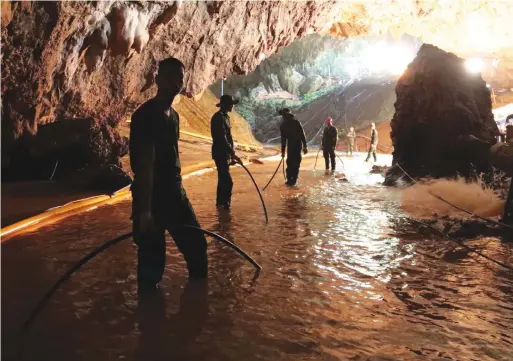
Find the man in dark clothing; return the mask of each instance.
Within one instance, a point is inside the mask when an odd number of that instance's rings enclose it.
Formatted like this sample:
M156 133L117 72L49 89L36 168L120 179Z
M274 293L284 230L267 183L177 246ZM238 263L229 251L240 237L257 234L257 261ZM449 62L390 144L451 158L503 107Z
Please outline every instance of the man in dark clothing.
M371 123L371 138L370 145L367 158L366 158L365 162L367 162L370 158L372 153L375 162L377 161L377 157L376 152L378 141L378 133L376 128L375 123Z
M336 166L335 155L335 151L338 139L338 133L337 129L333 125L333 121L331 117L326 120L326 124L324 130L322 139L321 148L323 150L323 154L325 161L325 169L329 171L329 164L331 159L331 168L333 172Z
M301 153L302 149L305 155L308 152L307 147L306 140L303 128L299 121L293 115L288 108L284 108L278 113L283 116L283 121L280 127L281 137L282 159L285 155L285 150L287 147L287 161L286 159L287 167L286 172L287 180L286 184L292 186L296 184L302 158Z
M133 197L132 213L134 240L138 247L138 267L137 272L139 285L143 287L156 288L162 277L165 268L166 256L165 231L170 233L180 251L184 256L189 273L189 278L196 279L206 278L208 273L207 244L205 237L197 231L181 227L187 225L200 227L182 184L178 146L179 132L179 116L171 106L175 96L179 94L183 86L184 66L178 59L169 58L160 61L156 81L158 88L157 95L139 107L132 117L130 128L130 159L134 177L134 181L131 188Z
M216 202L216 206L226 209L230 208L233 183L229 170L229 166L236 162L241 162L240 158L235 155L233 139L232 140L230 120L228 113L233 110L233 106L239 102L229 95L223 95L220 99L220 103L216 105L221 109L214 114L211 120L211 135L213 140L212 149L212 157L216 165L218 173L218 181Z

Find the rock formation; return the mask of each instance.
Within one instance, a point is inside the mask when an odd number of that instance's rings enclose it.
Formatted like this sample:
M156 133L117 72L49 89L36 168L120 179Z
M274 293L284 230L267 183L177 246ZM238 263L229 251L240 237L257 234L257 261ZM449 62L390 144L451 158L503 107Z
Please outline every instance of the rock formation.
M391 123L391 137L394 145L393 164L399 163L413 178L426 177L452 177L458 175L466 177L488 171L489 165L486 155L468 151L458 140L467 135L473 135L487 142L494 143L498 129L493 117L490 93L480 74L469 73L465 68L463 59L434 46L425 44L420 49L416 57L396 84L396 94L395 113ZM386 183L392 184L397 177L402 175L397 167L391 169L387 175Z
M198 93L216 80L234 73L243 74L253 70L261 60L306 33L320 31L337 13L336 1L280 2L243 2L233 1L165 2L122 1L108 2L43 2L2 2L2 165L13 164L14 142L24 134L35 134L39 126L57 121L90 118L112 125L116 124L154 93L153 78L157 61L169 56L179 57L187 67L184 93L191 96Z
M513 11L513 5L507 2L494 2L481 6L467 0L421 2L414 0L389 2L385 7L381 1L347 0L297 1L199 1L195 2L145 1L54 2L48 1L2 1L1 40L2 44L2 167L15 165L16 144L24 135L26 145L41 125L91 118L100 123L114 126L154 92L153 76L157 60L174 55L186 64L185 94L194 96L216 81L232 74L245 74L253 70L261 61L298 38L310 33L332 33L343 37L408 32L415 36L437 36L450 51L453 43L459 53L479 50L484 54L511 52L509 26ZM511 84L511 62L502 61L494 80ZM301 92L316 88L320 79L311 79ZM299 86L297 81L289 81L285 88ZM282 82L275 76L269 83L275 85ZM488 26L496 32L490 35L484 30ZM41 157L51 150L41 147Z

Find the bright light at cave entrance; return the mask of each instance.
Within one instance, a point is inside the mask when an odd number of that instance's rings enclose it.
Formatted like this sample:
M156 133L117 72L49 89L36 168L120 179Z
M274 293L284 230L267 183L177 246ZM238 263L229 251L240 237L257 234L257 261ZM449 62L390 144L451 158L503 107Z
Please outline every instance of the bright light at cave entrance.
M410 49L402 45L389 45L384 42L380 42L370 47L364 51L363 57L364 59L364 63L369 70L374 73L401 75L406 69L409 63L414 59L415 55Z
M407 68L409 63L413 61L415 54L410 51L406 48L401 46L396 46L391 49L390 60L389 65L388 63L388 68L391 74L396 75L401 75Z
M480 73L483 68L484 64L482 59L478 58L470 58L465 61L465 65L467 70L472 73Z

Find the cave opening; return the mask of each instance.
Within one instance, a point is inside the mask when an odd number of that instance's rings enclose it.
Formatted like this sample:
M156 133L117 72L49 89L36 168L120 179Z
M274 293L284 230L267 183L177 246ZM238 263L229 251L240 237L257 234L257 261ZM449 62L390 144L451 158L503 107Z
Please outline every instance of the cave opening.
M236 106L236 111L249 122L257 139L264 143L276 142L279 137L279 125L281 118L277 111L282 108L290 108L304 126L308 142L316 144L320 143L320 131L326 118L331 117L335 125L344 135L351 126L360 131L370 127L371 122L379 123L391 120L394 110L396 81L413 59L423 41L407 34L396 40L392 36L372 37L342 38L330 35L312 34L297 40L264 60L248 75L234 75L210 85L209 89L218 97L223 93L232 94L242 102Z
M504 320L513 320L512 247L510 231L513 227L513 124L513 85L513 2L476 0L154 1L6 1L1 1L2 230L2 357L15 360L259 360L452 359L471 360L512 359L513 327ZM289 108L304 131L286 151L280 147L280 125L293 117L282 109ZM193 224L217 232L232 243L230 248L185 232ZM236 244L263 267L256 272L229 250ZM232 113L220 104L226 93L239 100ZM348 129L355 128L355 150L348 153ZM159 66L171 60L173 74L157 73ZM338 132L338 143L334 139L329 117ZM379 132L379 142L369 142Z

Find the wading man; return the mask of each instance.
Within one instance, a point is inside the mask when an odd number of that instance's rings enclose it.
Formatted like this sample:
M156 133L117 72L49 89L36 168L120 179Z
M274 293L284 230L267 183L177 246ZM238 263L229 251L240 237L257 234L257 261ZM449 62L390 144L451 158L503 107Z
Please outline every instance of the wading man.
M323 150L323 154L325 161L325 168L327 172L329 169L330 161L331 159L331 170L334 171L336 166L335 155L335 151L338 139L338 133L337 129L333 125L333 121L330 116L326 121L322 139L321 148Z
M292 186L296 184L300 166L302 158L301 153L302 150L306 155L308 151L303 127L290 111L287 107L279 111L279 113L282 117L283 121L280 127L281 137L281 142L282 158L285 158L285 151L287 148L287 156L286 165L287 163L286 175L287 179L286 184Z
M350 127L350 129L347 135L347 154L352 155L355 143L356 135L354 128L355 127Z
M378 141L378 133L376 128L375 123L371 123L371 137L370 144L367 157L365 161L366 163L370 158L372 153L375 162L377 161L377 157L376 152Z
M217 106L221 109L214 114L211 120L211 135L213 140L212 149L212 157L216 165L218 173L218 182L217 189L216 206L226 209L230 209L233 183L229 170L229 166L236 162L241 162L240 158L235 155L233 139L232 140L230 120L228 113L232 111L234 105L239 102L230 95L222 95Z
M169 232L186 261L190 279L205 279L208 273L207 246L205 237L197 231L181 227L187 225L200 226L182 185L181 170L178 147L179 131L179 116L171 106L175 97L179 94L183 86L184 66L177 58L169 58L159 62L158 71L155 79L158 87L157 95L140 106L132 117L130 128L130 159L134 177L134 181L131 188L133 197L132 213L134 240L138 247L138 263L137 274L139 287L155 289L163 276L166 258L165 230Z

